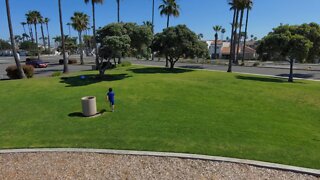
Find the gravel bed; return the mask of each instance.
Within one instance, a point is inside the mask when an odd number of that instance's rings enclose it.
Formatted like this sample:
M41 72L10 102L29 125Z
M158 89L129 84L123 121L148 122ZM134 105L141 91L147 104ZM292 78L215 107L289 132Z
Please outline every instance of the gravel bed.
M195 160L174 158L142 156L124 155L116 155L92 153L69 153L20 153L0 154L0 180L11 179L30 179L34 180L41 179L135 179L139 180L148 179L181 179L185 180L192 179L234 179L238 180L259 179L309 179L320 179L314 176L270 169L262 168L241 164L229 163L213 161Z

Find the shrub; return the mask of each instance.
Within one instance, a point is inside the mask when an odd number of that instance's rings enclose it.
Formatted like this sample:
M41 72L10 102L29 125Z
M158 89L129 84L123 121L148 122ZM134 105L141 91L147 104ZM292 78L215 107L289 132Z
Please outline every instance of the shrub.
M77 60L75 59L69 59L68 62L68 64L77 64Z
M120 64L118 65L121 67L127 67L132 65L132 63L127 61L125 61Z
M259 62L255 62L253 65L253 67L256 67L260 65L260 63Z
M69 59L68 62L68 64L77 64L77 60L75 59ZM64 62L63 61L65 60L61 59L60 58L59 63L61 66Z
M18 69L17 69L16 65L12 65L6 68L7 76L11 79L19 79ZM33 66L27 65L22 65L23 70L27 78L32 78L34 74L34 70Z
M54 77L57 77L62 75L62 72L58 71L58 72L51 73L53 74L50 76Z

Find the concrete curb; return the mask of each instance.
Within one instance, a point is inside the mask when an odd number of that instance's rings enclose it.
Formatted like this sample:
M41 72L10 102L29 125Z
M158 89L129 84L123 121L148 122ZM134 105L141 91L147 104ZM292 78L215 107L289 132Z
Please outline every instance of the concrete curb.
M248 75L260 76L265 77L270 77L284 79L288 79L288 77L279 76L273 75L262 74L248 73L233 71L233 73ZM184 69L190 69L196 71L209 71L218 72L222 72L226 73L226 71L219 70L207 69L198 69L188 68L184 68L177 66L177 68ZM295 77L294 79L297 80L304 80L309 81L320 82L320 80L316 79L312 79L298 78ZM154 65L137 64L131 64L134 65L138 66L155 67L162 67L164 66Z
M72 148L41 148L39 149L8 149L0 150L0 154L17 153L28 153L51 152L59 152L82 153L96 153L105 154L126 155L147 156L164 157L179 158L199 160L204 160L224 162L232 163L245 164L258 167L273 169L285 171L289 171L297 173L307 174L315 176L320 177L320 170L293 166L279 164L259 161L250 160L234 158L221 157L217 156L200 155L194 154L179 153L161 152L140 151L122 150L100 149L94 149Z

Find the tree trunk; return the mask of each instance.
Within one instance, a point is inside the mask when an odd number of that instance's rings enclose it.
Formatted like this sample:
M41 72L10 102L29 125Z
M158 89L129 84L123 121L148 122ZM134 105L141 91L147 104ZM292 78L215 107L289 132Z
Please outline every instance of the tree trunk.
M245 35L243 47L243 48L242 62L244 65L245 51L246 44L247 34L248 25L249 13L250 9L248 8L247 7L246 20L245 31Z
M290 59L290 72L288 82L293 82L293 68L294 60L292 59Z
M232 27L231 35L230 44L230 54L228 68L227 72L232 72L232 56L233 48L232 50L233 45L234 33L235 24L236 10L234 10L233 20Z
M25 34L26 34L25 25L23 25L23 29Z
M51 52L50 39L49 31L48 24L49 23L46 23L47 35L48 40L48 44L49 54Z
M170 69L173 70L174 68L175 63L174 60L170 60Z
M169 61L167 57L166 58L166 62L165 67L169 67Z
M120 23L120 0L117 0L117 11L118 23Z
M218 35L219 34L215 33L215 48L214 55L214 59L217 59L217 47Z
M244 13L244 9L241 10L240 22L239 31L238 40L237 45L238 43L237 48L237 53L236 51L237 56L235 60L236 64L238 64L239 53L241 40L241 35L242 25Z
M79 33L79 42L80 56L80 61L82 66L84 63L83 58L83 54L82 39L82 34L80 30Z
M169 27L170 19L170 15L168 13L167 18L167 29Z
M17 68L20 80L21 79L22 79L26 77L23 70L21 65L20 62L19 57L18 59L17 52L15 46L13 31L12 27L11 16L9 0L4 1L6 2L7 17L8 21L9 32L10 36L11 46L13 53L14 58Z
M238 27L236 26L239 26L238 19L239 21L239 13L240 13L239 9L237 9L236 20L235 25L236 25L234 29L234 34L233 49L233 63L236 63L237 55L237 51L236 53L237 47L236 48L237 43L237 36L238 38L237 31Z
M37 28L36 23L34 23L35 33L36 43L36 47L38 58L39 60L40 58L40 53L38 45L38 39Z
M94 1L92 1L92 5L93 21L93 42L95 50L96 55L95 59L96 65L96 69L98 69L99 65L99 60L98 49L96 41L96 34L95 19L95 5Z
M155 9L154 11L155 7L155 0L153 0L152 7L152 32L154 36L154 15ZM154 54L155 53L151 52L151 58L153 62L154 60Z
M63 30L62 12L61 5L61 0L58 0L59 12L59 16L60 26L61 36L62 50L64 66L63 73L68 73L69 71L68 67L68 63L65 52L65 38Z
M30 36L32 43L34 43L34 38L32 28L33 27L29 24L28 23Z
M43 26L42 22L41 24L41 30L43 42L43 44L46 52L47 49L46 48L46 43L44 35Z

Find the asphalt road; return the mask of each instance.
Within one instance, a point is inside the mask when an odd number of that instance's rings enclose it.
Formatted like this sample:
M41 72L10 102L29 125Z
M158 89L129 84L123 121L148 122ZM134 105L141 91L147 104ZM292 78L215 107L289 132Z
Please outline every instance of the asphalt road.
M233 72L245 73L267 75L284 77L288 77L289 69L289 65L274 65L267 67L253 67L233 66ZM320 65L312 65L296 64L295 66L294 75L296 78L311 79L320 80ZM35 77L44 76L50 76L54 72L63 70L63 65L59 65L58 62L62 57L58 56L44 56L40 58L49 64L47 68L39 68L35 69ZM226 71L228 67L225 65L200 64L194 63L177 63L175 67L198 69L206 69L211 70ZM69 65L70 72L82 71L87 70L91 70L94 63L94 57L84 57L85 65ZM0 79L7 79L5 68L14 63L13 57L0 57ZM165 63L162 61L152 61L138 60L132 59L128 61L130 61L134 64L150 65L159 66L164 66ZM25 64L25 57L21 57L22 64ZM74 58L79 60L79 56L72 56L69 58ZM303 70L309 68L307 67L312 67L312 70Z

